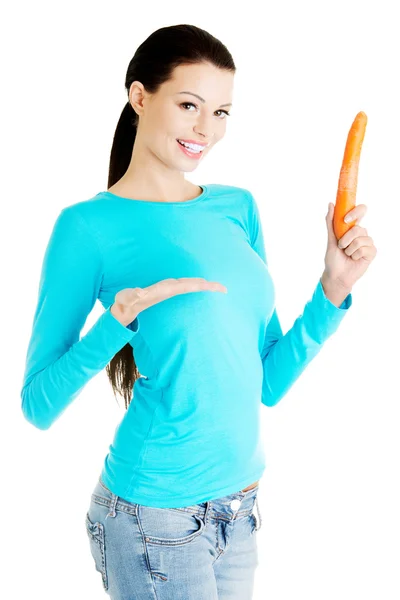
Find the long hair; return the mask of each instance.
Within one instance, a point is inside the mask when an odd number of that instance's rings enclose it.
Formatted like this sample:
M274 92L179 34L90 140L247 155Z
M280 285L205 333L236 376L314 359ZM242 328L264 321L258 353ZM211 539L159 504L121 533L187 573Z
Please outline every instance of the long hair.
M208 63L218 68L235 73L236 69L233 59L225 45L205 30L189 24L181 24L161 28L152 33L137 49L128 66L125 82L128 99L131 84L135 81L140 81L147 92L153 94L157 92L160 86L171 78L176 67L186 64ZM109 165L108 188L115 184L126 172L130 164L139 117L128 100L120 116L113 139ZM117 393L124 397L126 410L132 397L134 383L140 375L135 362L132 346L128 343L115 355L106 367L106 373L111 383L115 398Z

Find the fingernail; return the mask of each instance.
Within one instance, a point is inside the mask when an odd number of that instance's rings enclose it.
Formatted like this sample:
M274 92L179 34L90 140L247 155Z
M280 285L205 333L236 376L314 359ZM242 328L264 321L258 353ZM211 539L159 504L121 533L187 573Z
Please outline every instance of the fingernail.
M353 219L351 215L347 215L344 219L345 222L347 223L352 221Z

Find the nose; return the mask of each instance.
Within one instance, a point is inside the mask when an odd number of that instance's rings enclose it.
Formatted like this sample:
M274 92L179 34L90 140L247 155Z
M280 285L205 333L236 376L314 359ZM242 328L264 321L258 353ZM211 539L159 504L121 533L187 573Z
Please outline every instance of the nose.
M207 125L207 115L199 115L197 122L193 129L196 134L201 136L204 142L211 143L213 140L215 134L212 130L212 124Z
M196 130L198 128L194 128L193 130L197 136L198 135L201 136L203 142L210 144L213 142L214 134L210 134L202 133L201 132ZM204 132L204 127L203 130Z

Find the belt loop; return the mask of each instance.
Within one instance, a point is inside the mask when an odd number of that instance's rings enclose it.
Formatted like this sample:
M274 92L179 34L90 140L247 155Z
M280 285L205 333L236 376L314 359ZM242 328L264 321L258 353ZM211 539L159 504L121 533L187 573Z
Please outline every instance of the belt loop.
M210 501L207 501L206 503L206 507L204 519L205 525L207 525L208 521L208 516L210 505Z
M260 511L258 503L258 495L257 493L255 501L258 515L259 517L259 523L257 527L256 526L256 530L259 530L261 526L262 522L261 514Z
M112 493L112 497L110 505L110 510L108 514L106 516L106 520L108 516L115 517L116 517L116 512L115 508L118 500L118 496Z

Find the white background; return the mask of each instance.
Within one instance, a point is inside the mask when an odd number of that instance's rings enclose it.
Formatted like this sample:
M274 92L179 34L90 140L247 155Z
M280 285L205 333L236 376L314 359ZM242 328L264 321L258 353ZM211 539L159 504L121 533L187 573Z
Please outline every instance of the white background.
M262 421L267 467L260 484L259 501L263 524L258 534L259 559L254 600L399 599L400 524L399 517L399 325L398 321L399 225L399 37L394 2L369 3L346 0L339 2L247 2L242 6L229 2L163 3L105 2L26 2L8 6L2 34L2 236L2 413L1 423L2 491L2 597L9 599L34 598L57 600L106 598L90 554L84 519L93 489L124 408L116 403L105 370L96 376L56 423L47 431L40 431L24 420L19 396L44 250L57 215L63 207L90 197L107 188L108 160L116 124L127 99L124 83L127 66L139 44L159 27L189 22L207 30L227 45L237 66L232 111L225 137L187 179L195 183L220 183L250 188L260 207L269 264L276 290L276 303L285 333L302 312L323 271L327 237L325 218L328 202L334 202L347 133L356 114L362 110L369 117L359 167L357 204L367 204L368 214L362 221L378 250L377 258L353 288L353 304L340 326L285 397L272 409L264 407ZM83 336L104 310L98 302L86 321Z

